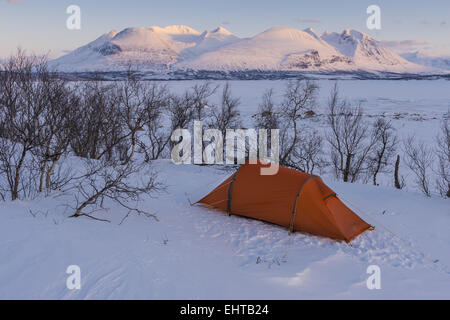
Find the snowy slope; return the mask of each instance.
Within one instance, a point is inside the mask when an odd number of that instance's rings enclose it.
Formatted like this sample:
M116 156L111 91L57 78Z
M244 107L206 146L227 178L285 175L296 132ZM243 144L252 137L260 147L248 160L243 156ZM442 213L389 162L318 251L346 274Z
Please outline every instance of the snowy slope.
M202 55L197 59L188 63L177 65L181 67L196 69L219 70L240 70L251 69L268 70L291 69L307 69L311 70L324 69L328 69L331 63L327 63L323 60L341 56L336 50L325 42L317 38L308 32L291 28L279 27L275 27L255 36L224 47L218 50ZM340 62L339 60L336 67L346 63L346 61Z
M414 64L401 57L388 48L384 47L376 40L364 33L354 30L344 30L341 34L335 33L324 33L321 38L335 48L342 54L352 59L359 68L366 70L393 72L405 73L410 72L424 72L426 68Z
M125 69L131 64L136 67L152 70L164 70L177 61L179 53L187 48L194 46L200 37L200 32L186 26L171 26L164 28L155 26L146 28L128 28L118 32L114 31L104 35L89 44L51 62L50 65L61 71L112 71Z
M218 28L211 32L204 31L201 35L198 31L186 26L170 26L163 28L156 26L145 28L127 28L120 32L114 31L104 35L89 44L50 62L50 66L62 71L115 71L127 69L130 64L140 70L164 70L181 60L204 53L234 42L239 39L224 28Z
M185 60L194 59L202 54L216 50L222 47L239 41L241 39L230 32L224 28L219 27L214 30L210 32L205 30L196 41L196 45L185 49L185 50L180 53L180 60Z
M417 65L404 59L369 36L354 30L346 30L341 33L326 33L319 35L312 29L299 30L285 27L275 27L249 38L241 39L220 27L213 31L200 33L187 26L171 26L163 28L154 26L146 28L128 28L120 32L113 31L74 51L51 62L51 66L61 71L122 71L130 64L142 71L156 71L185 69L218 71L265 70L332 71L374 71L408 73L437 72L434 68Z

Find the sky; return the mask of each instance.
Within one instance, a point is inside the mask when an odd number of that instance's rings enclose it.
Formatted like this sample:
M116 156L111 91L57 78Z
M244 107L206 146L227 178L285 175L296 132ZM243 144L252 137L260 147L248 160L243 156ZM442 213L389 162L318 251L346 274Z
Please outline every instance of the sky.
M330 31L341 32L345 29L355 29L368 34L399 52L410 52L418 50L437 55L450 55L450 1L446 0L340 0L270 0L183 0L55 0L0 0L0 59L15 52L18 47L36 54L48 54L51 58L55 58L91 41L103 34L112 30L121 30L127 27L137 27L179 25L187 25L201 32L221 26L241 37L249 37L275 26L285 26L300 29L311 27L318 32ZM68 5L78 5L81 9L81 30L68 30L65 24L69 16L66 12ZM381 10L381 30L369 30L366 25L367 16L366 10L369 5L378 5Z

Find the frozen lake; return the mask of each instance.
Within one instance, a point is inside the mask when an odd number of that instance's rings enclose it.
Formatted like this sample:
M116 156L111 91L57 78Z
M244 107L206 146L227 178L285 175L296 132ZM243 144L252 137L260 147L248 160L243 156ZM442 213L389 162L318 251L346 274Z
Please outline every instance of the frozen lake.
M438 131L440 121L450 109L450 81L443 79L439 80L338 80L341 97L346 99L354 105L361 104L367 116L385 115L390 118L401 136L414 134L419 138L431 142ZM273 89L275 99L280 100L287 80L233 80L231 81L210 81L215 85L222 85L228 82L231 86L233 95L241 99L240 111L244 119L244 124L251 127L251 116L257 111L262 95L266 90ZM317 99L318 107L317 113L324 113L330 92L336 81L330 80L318 80L319 92ZM176 92L181 92L185 89L203 81L189 80L185 81L167 81L168 86ZM214 98L218 99L219 95Z

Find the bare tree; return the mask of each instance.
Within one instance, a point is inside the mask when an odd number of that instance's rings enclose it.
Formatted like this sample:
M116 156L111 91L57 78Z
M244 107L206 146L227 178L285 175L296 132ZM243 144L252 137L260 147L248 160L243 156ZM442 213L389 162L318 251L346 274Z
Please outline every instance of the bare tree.
M145 116L146 132L148 140L148 143L141 143L141 147L145 154L146 161L158 159L165 151L169 143L171 134L164 125L164 121L168 121L164 117L164 113L169 107L171 98L167 86L164 86L153 84L148 89L148 93L145 105Z
M404 141L403 146L404 151L406 156L406 163L409 168L415 176L415 182L417 186L425 195L429 197L431 196L430 181L430 172L432 168L434 157L432 150L424 141L416 142L414 137L410 136Z
M294 82L289 82L286 88L283 101L281 105L279 113L281 116L281 128L280 165L295 167L296 160L294 156L302 148L301 143L301 134L299 121L304 117L304 113L309 110L315 103L316 95L318 87L315 82L298 80Z
M240 127L241 123L239 118L240 114L238 107L240 103L240 99L233 97L229 83L226 83L223 88L221 98L221 102L219 106L212 106L210 114L210 118L209 127L217 129L221 131L224 136L225 136L226 129L236 129Z
M195 116L195 111L193 107L192 99L186 91L183 95L172 95L169 100L168 112L170 120L170 133L177 129L187 129L189 125L193 120ZM171 140L169 143L171 147L175 144Z
M68 205L75 212L70 216L74 218L84 216L99 220L108 221L104 219L96 218L93 214L99 210L104 210L107 200L115 203L128 210L128 214L133 212L157 219L155 215L139 208L139 203L143 195L150 195L155 192L161 190L161 186L156 181L156 173L145 171L144 164L138 164L132 160L128 161L124 164L118 160L109 160L103 158L99 160L84 159L84 167L86 171L82 176L74 177L75 201L75 205Z
M43 192L44 188L48 190L52 187L59 187L67 182L69 177L58 173L58 179L52 181L52 176L60 159L67 154L73 131L73 117L74 113L72 111L78 103L78 98L69 88L65 80L53 76L46 79L40 79L43 83L44 87L45 101L46 105L40 118L42 123L38 131L38 146L34 148L33 153L38 161L40 169L39 192Z
M273 95L273 90L269 90L264 93L258 111L253 117L257 128L264 129L280 129L280 164L286 166L307 172L312 172L315 168L324 166L323 158L321 157L323 142L318 132L314 130L310 130L305 126L302 127L302 121L315 105L316 95L319 88L315 82L299 80L294 82L290 81L286 86L282 102L278 105L274 102Z
M328 108L327 123L330 129L327 139L331 148L331 159L335 172L337 178L341 178L345 182L353 182L357 181L361 174L367 171L367 158L376 143L375 136L368 136L366 128L367 126L363 119L363 112L361 106L352 107L346 101L342 101L339 96L339 90L337 84L335 84L328 102Z
M375 140L375 144L368 156L368 166L369 172L372 177L373 183L374 185L378 185L377 181L377 177L379 173L386 172L386 169L392 158L395 152L396 147L397 143L397 138L395 134L395 130L390 122L381 117L379 117L375 122L373 126L372 135L372 139Z
M447 113L442 121L441 132L437 139L436 155L438 160L437 179L437 186L439 193L443 196L450 198L450 112Z
M281 116L278 109L275 104L273 100L273 90L271 89L264 93L262 98L262 102L259 106L258 111L253 117L255 121L256 127L262 129L280 129L279 120Z
M160 126L157 122L160 116L161 109L164 103L160 98L161 93L157 92L158 89L154 86L148 86L146 82L139 81L133 74L129 73L127 80L117 85L116 89L119 103L119 113L121 117L121 121L124 125L123 135L118 140L122 143L124 142L130 149L127 153L124 160L124 164L131 160L135 153L137 145L142 146L141 133L147 129L150 134L150 140L154 143L159 143L158 136L155 135L155 130L154 126ZM153 154L157 150L152 150Z
M315 172L315 169L321 169L326 166L326 162L323 156L323 138L317 130L310 130L304 130L301 134L299 147L295 149L293 156L294 159L296 159L295 164L293 167L304 172L312 174Z
M41 79L48 76L46 65L46 58L38 58L34 56L26 56L25 53L19 50L17 54L9 59L6 63L1 66L0 75L0 130L2 138L0 142L0 172L6 176L7 188L13 201L19 198L22 175L24 168L32 150L38 145L39 137L39 131L41 127L41 119L45 106L45 95L42 81L35 81L36 78Z
M203 83L194 85L186 94L188 98L187 100L192 104L194 114L193 115L194 119L199 121L203 121L206 116L206 109L209 105L209 98L214 94L218 87L219 86L214 86L209 82L205 82Z
M280 129L281 117L279 107L275 105L275 103L273 100L273 89L265 91L262 97L262 101L258 108L258 112L252 116L254 120L257 129L262 129L267 130L267 141L268 139L267 147L269 151L272 147L271 142L272 140L271 129ZM284 132L282 129L282 135Z
M70 143L72 148L76 155L84 158L99 159L105 156L109 158L114 157L114 153L128 149L124 141L124 127L123 120L119 106L119 98L114 84L105 84L98 81L90 81L82 84L78 91L80 98L80 102L72 111L77 118L73 121L74 129L74 133Z

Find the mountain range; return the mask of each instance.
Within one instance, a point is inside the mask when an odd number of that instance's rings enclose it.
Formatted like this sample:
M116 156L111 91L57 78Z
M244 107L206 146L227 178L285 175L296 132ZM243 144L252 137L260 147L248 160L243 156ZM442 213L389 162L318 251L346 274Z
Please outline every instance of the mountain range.
M355 30L345 30L341 33L329 32L319 34L310 28L303 30L285 27L275 27L248 38L240 38L222 27L201 33L187 26L176 26L163 27L154 26L143 28L127 28L121 31L113 30L101 36L95 40L65 55L50 62L51 67L63 72L94 72L123 71L130 67L135 68L140 71L165 72L177 70L238 71L256 70L261 71L346 72L355 72L360 71L371 72L408 73L430 73L438 71L433 65L424 66L409 61L366 34Z

